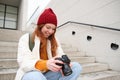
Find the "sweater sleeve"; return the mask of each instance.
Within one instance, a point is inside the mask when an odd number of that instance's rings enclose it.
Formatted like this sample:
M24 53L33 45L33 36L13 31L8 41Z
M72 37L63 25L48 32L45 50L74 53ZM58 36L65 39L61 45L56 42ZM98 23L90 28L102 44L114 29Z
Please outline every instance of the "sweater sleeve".
M35 68L41 71L47 71L48 70L47 65L47 60L38 60L35 65Z

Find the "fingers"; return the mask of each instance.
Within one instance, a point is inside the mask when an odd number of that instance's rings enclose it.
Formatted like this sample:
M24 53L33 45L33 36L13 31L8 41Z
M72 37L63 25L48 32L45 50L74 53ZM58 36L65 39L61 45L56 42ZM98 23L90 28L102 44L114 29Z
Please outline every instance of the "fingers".
M58 69L54 64L50 64L52 65L49 65L49 69L54 72L55 72L59 71L59 67Z
M47 61L47 65L48 69L54 72L55 72L59 71L62 67L63 66L59 66L55 64L58 63L62 64L64 62L57 60L51 59Z
M60 71L62 75L63 77L64 75L62 70L61 69Z
M55 63L64 64L62 61L58 60L54 60Z
M70 62L69 66L72 67L72 64Z

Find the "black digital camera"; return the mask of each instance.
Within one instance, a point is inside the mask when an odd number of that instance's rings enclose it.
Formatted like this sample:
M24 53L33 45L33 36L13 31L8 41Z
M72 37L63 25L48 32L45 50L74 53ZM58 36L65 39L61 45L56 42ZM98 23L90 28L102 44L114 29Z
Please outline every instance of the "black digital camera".
M69 65L71 61L70 60L67 56L68 55L62 55L62 58L57 58L54 60L59 60L63 62L65 64L56 63L56 65L62 66L62 69L64 76L68 76L68 75L72 74L72 70L70 66Z

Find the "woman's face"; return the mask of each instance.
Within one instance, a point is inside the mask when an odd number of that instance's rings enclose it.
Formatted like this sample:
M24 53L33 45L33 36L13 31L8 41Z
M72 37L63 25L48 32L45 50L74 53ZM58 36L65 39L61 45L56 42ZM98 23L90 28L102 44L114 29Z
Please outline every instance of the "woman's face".
M42 27L41 31L44 37L47 38L52 35L55 31L56 27L54 24L48 23L46 24Z

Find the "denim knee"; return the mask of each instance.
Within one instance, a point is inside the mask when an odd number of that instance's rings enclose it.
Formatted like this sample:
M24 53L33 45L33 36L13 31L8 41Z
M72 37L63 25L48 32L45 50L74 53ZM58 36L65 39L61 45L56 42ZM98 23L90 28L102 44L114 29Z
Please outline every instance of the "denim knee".
M77 79L80 74L82 70L82 68L80 64L76 62L72 62L71 64L72 64L71 68L73 72L72 73L71 75L62 77L58 80L77 80Z
M80 74L82 70L82 66L77 62L72 62L72 68L73 72Z
M23 80L47 80L45 77L41 72L37 71L32 71L25 73L25 74L22 79Z

